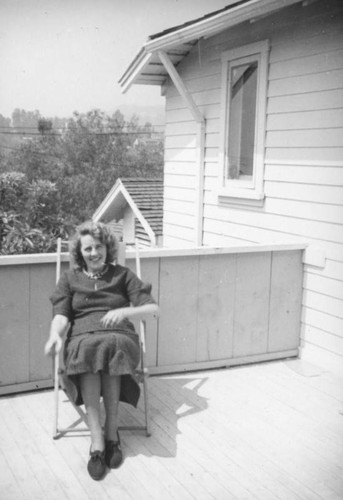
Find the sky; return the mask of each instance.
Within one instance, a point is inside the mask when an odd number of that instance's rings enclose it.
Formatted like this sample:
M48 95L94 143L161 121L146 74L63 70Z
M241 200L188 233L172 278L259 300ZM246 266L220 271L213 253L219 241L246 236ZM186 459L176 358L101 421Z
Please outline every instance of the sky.
M38 110L45 117L70 117L74 111L85 112L95 108L110 114L122 106L164 106L164 99L160 94L160 87L133 85L126 94L122 94L118 81L150 35L199 17L226 6L231 0L4 0L0 0L0 114L9 118L16 107L30 111Z

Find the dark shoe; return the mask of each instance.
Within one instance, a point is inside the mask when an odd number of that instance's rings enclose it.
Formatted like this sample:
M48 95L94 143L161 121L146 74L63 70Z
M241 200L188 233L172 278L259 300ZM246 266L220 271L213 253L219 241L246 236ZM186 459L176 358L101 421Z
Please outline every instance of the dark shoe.
M91 477L95 480L101 480L104 475L106 471L105 455L105 451L100 451L96 450L92 452L90 452L90 458L87 467L89 473Z
M119 467L123 460L123 456L122 454L120 440L118 432L117 434L118 440L117 442L111 441L105 441L105 461L107 466L112 469L117 468Z

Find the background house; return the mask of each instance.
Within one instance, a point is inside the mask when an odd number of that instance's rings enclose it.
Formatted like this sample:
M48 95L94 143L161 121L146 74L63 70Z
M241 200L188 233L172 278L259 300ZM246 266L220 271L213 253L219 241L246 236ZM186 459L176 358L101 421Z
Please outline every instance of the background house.
M304 258L303 304L301 333L304 358L343 373L343 7L341 0L241 0L207 16L151 36L119 81L124 92L133 84L160 85L166 100L166 123L164 181L164 246L174 247L210 245L232 246L306 241L308 246Z
M128 243L134 243L136 238L138 239L140 244L144 246L162 246L163 214L163 179L126 178L124 179L118 179L102 203L93 215L93 220L100 220L111 224L118 238L123 240Z

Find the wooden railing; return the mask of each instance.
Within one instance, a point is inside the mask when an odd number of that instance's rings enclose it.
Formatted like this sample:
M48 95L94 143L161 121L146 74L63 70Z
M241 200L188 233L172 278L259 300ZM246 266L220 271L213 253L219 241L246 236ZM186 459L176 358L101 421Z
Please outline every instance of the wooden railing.
M288 245L236 247L232 248L163 249L141 250L142 278L152 284L153 294L161 307L160 319L147 321L147 363L151 373L162 373L218 367L296 356L299 348L303 266L302 255L305 245ZM51 361L42 354L51 319L51 307L49 298L55 286L56 258L53 254L0 257L0 394L51 386ZM134 270L135 266L134 252L127 251L127 265ZM68 267L68 255L64 254L62 258L64 266Z

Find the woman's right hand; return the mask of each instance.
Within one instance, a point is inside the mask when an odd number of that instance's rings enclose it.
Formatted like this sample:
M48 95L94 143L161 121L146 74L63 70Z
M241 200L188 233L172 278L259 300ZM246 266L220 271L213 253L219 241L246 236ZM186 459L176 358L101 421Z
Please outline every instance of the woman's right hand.
M63 336L66 332L68 328L69 322L68 318L66 316L59 314L54 316L51 324L50 333L49 339L46 344L44 350L45 355L53 356L59 353L62 347L63 342L62 339Z
M44 351L45 355L50 356L54 356L54 355L59 353L62 347L62 341L61 337L57 336L59 337L54 337L49 339L45 345Z

